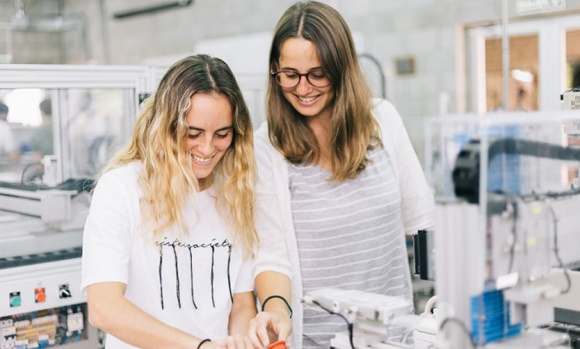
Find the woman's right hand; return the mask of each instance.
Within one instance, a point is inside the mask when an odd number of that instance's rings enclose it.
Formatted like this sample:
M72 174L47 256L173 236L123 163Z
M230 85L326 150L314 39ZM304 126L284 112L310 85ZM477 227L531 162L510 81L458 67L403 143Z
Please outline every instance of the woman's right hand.
M292 322L287 314L280 314L273 312L264 311L257 314L255 318L250 321L248 336L256 349L266 348L269 344L279 340L287 340L292 330Z
M248 337L236 336L229 336L221 340L209 341L202 344L200 349L255 349L255 347L251 341Z

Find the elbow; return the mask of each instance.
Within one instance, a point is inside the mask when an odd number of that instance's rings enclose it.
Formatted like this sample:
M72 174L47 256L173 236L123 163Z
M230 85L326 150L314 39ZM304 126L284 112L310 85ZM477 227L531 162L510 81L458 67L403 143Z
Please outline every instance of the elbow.
M110 312L106 310L106 307L97 305L93 302L88 302L88 321L92 326L101 330L105 332L110 332L111 327L113 327L112 321L114 317Z
M94 327L102 330L105 331L104 325L105 321L104 317L103 316L98 309L98 307L93 304L89 303L88 306L88 322Z

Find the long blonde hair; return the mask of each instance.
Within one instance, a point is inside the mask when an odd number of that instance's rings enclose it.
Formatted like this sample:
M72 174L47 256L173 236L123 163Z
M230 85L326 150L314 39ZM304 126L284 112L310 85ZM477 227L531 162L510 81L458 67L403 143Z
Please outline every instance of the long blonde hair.
M369 160L366 155L367 150L381 144L379 126L372 114L372 95L360 67L351 33L346 23L339 13L330 6L314 1L296 3L285 11L276 27L269 58L270 69L277 70L282 45L288 38L302 38L310 41L315 45L323 70L330 80L335 93L332 109L330 136L331 147L329 156L333 172L330 180L343 180L355 178L357 174L365 168ZM305 118L297 112L285 98L282 89L276 82L274 77L270 76L267 92L267 116L270 141L291 163L310 164L320 156L320 147L313 133L306 123Z
M188 234L182 213L188 194L199 190L198 183L193 172L190 154L187 144L188 127L186 116L191 107L191 97L197 93L216 93L227 97L232 108L234 136L231 145L207 179L216 194L216 209L229 222L235 233L237 239L241 240L246 253L252 253L257 243L257 236L254 223L254 189L256 177L256 167L253 150L253 131L250 116L241 91L232 72L226 63L218 58L201 55L185 57L171 66L162 79L155 94L146 100L143 109L136 122L132 136L127 147L116 154L102 173L137 160L141 161L143 165L139 180L143 193L140 203L142 214L146 222L153 223L153 235L156 236L169 227L177 226L182 233Z

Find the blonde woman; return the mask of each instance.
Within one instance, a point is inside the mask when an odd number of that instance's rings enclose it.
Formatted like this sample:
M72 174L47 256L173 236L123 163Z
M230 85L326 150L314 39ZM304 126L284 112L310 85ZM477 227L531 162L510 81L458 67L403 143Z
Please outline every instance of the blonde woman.
M270 76L267 94L267 123L256 132L256 158L258 166L256 225L260 239L260 249L255 262L255 287L263 310L251 325L250 336L257 347L272 342L269 333L282 340L290 338L291 348L329 348L332 335L347 329L343 320L320 309L303 306L299 301L307 292L323 288L353 289L409 299L413 296L404 235L434 226L434 201L399 114L388 101L372 98L359 64L351 32L341 15L332 7L316 1L297 2L284 12L276 27L270 53Z
M127 147L118 153L104 170L95 188L84 233L82 287L88 298L89 319L92 324L108 333L106 349L129 348L248 348L252 346L246 336L249 321L256 313L250 262L257 240L253 219L255 171L251 120L239 87L230 69L222 60L203 55L186 57L173 65L163 77L155 94L146 102Z

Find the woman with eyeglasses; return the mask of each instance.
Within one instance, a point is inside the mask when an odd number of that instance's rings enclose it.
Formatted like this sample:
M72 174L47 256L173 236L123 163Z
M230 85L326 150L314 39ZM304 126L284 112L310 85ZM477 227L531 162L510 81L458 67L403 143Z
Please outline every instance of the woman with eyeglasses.
M270 53L270 76L267 93L267 123L256 132L255 142L258 170L256 224L260 241L260 249L254 265L255 286L262 310L252 322L249 335L256 347L264 346L273 341L287 339L293 349L308 348L329 348L333 335L346 329L345 321L320 309L302 306L300 299L308 292L323 288L351 289L413 299L405 236L434 225L434 201L400 116L388 101L373 98L361 70L350 30L341 15L330 6L314 1L296 3L285 11L276 27Z

